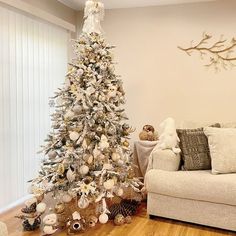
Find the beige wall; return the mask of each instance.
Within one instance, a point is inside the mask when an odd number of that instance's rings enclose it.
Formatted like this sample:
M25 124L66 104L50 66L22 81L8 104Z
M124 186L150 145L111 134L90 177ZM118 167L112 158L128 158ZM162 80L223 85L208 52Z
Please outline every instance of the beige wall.
M23 1L34 6L39 8L45 11L62 19L69 22L70 23L75 24L76 22L76 11L68 7L61 3L56 0L21 0Z
M169 116L174 117L178 123L182 120L211 121L236 121L236 115L235 103L236 99L236 68L230 71L223 71L217 74L211 70L209 71L204 68L203 63L197 54L190 57L185 54L176 47L179 45L184 46L188 46L191 40L199 40L204 30L210 33L217 38L223 33L228 39L236 35L236 1L232 0L206 3L156 7L129 9L110 10L106 12L106 16L103 25L108 41L117 46L115 53L115 58L118 63L116 72L122 76L127 94L127 113L130 119L130 123L137 129L135 136L137 139L137 134L144 124L150 123L157 127L160 121ZM78 24L81 25L81 12L78 16Z

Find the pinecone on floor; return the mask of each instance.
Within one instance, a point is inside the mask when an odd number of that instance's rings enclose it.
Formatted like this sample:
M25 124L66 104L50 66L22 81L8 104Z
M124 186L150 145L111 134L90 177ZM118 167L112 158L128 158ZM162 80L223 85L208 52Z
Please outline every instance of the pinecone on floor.
M124 217L133 215L135 214L137 210L140 205L140 202L133 200L122 200L120 203L114 204L109 207L110 214L109 215L109 219L112 220L117 216L115 215L122 214Z

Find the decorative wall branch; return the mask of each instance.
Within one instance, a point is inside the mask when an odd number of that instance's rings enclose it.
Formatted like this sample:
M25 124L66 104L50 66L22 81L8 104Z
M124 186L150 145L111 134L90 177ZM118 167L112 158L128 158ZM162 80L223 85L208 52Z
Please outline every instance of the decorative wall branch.
M203 36L199 43L198 43L194 45L192 40L191 45L189 48L185 48L178 46L178 48L184 51L185 51L190 57L194 51L199 52L201 59L208 58L208 63L204 66L209 67L214 67L215 70L218 71L222 68L226 70L230 68L235 67L234 61L236 64L236 55L234 55L234 53L236 54L236 39L234 38L233 37L231 41L224 39L224 36L221 36L219 40L216 42L211 44L211 42L212 36L205 33L203 33Z

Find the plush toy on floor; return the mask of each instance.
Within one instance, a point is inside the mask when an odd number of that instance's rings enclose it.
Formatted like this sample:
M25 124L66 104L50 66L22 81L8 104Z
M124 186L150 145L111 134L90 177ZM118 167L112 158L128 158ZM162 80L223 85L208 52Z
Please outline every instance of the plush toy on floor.
M50 215L46 215L43 219L43 224L44 224L43 228L43 232L44 234L42 235L50 235L54 234L57 230L56 223L57 225L57 215L55 214L48 214Z
M173 118L166 118L160 125L160 134L159 141L155 149L159 149L163 150L166 149L171 149L175 154L180 153L180 148L178 148L179 139L176 132L175 122Z

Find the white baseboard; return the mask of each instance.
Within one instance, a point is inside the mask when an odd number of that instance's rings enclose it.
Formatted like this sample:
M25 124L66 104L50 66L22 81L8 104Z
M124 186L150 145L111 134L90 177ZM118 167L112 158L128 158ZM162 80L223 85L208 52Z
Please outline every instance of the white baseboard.
M32 197L32 195L28 195L24 197L6 206L7 207L0 208L0 214L1 214L12 209L13 208L18 206L19 205L20 205L30 198Z

